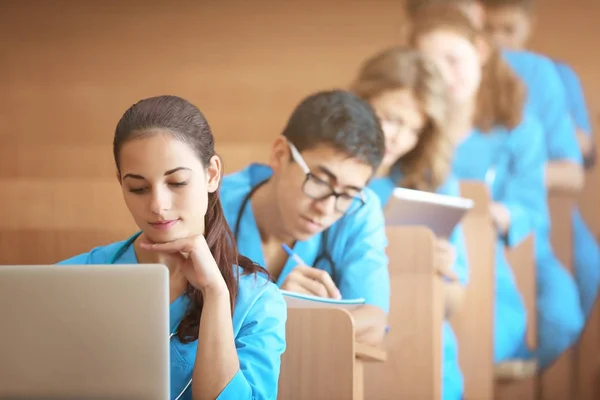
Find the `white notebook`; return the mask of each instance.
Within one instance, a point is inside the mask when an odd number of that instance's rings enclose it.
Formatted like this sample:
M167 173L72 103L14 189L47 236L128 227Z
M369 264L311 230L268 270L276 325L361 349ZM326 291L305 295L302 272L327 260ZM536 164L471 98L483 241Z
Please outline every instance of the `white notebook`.
M450 236L454 228L469 210L474 206L474 202L470 199L454 196L443 195L435 193L400 188L396 188L393 192L392 196L384 211L385 217L386 225L393 226L420 225L430 228L438 237L447 238Z
M336 299L325 298L297 293L284 290L281 290L288 307L289 308L342 308L350 310L357 308L365 303L365 298L334 300Z

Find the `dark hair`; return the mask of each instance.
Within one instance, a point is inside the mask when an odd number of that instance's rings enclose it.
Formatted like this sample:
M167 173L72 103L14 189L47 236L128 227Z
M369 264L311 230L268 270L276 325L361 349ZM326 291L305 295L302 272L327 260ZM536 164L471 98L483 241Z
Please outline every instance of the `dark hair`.
M385 144L384 135L379 120L371 106L365 101L348 91L342 90L321 91L304 98L292 113L282 134L301 152L315 147L321 144L326 144L338 150L371 166L375 170L379 167L385 152Z
M435 5L451 5L455 6L468 5L482 0L406 0L405 5L405 11L408 16L413 17L417 14L423 9L430 6Z
M534 5L534 0L480 0L486 8L492 8L509 6L513 6L518 7L522 9L527 12L533 11Z
M205 167L209 164L211 158L216 155L214 144L214 138L207 120L198 108L184 99L174 96L160 96L139 101L128 109L117 124L113 144L113 149L116 166L120 173L119 156L122 146L128 141L154 134L158 131L170 133L173 137L189 145L194 151ZM205 235L208 245L229 290L232 314L237 296L239 274L233 272L237 265L242 269L244 275L252 273L262 272L269 276L264 269L247 258L238 254L234 238L223 213L218 190L208 194L208 206L205 218ZM185 294L191 299L191 303L178 328L178 337L184 344L197 340L200 320L203 306L202 292L189 285Z

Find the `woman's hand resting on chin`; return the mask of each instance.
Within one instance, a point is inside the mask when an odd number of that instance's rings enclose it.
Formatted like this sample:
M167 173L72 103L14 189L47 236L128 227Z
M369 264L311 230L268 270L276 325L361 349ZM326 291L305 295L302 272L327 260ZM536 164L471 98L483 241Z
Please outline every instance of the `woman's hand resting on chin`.
M151 243L146 238L142 238L140 242L140 247L145 250L176 257L176 263L181 267L184 274L190 284L203 293L207 290L217 289L218 290L227 290L225 282L215 260L203 235L195 235L165 243Z

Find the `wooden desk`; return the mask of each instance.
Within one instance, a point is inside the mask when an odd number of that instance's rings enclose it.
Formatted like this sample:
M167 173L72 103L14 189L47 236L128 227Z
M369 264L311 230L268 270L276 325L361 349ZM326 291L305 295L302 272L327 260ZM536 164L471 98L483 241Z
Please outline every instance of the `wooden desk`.
M461 182L461 196L474 200L474 207L465 217L462 222L463 230L465 237L469 267L469 280L462 306L450 320L457 336L459 351L459 362L464 378L464 398L476 400L492 399L494 391L493 348L494 329L495 271L496 232L493 226L489 211L491 200L487 187L479 182Z
M278 399L287 400L324 400L339 399L360 400L364 399L364 363L383 362L386 358L385 351L354 342L354 327L352 317L347 310L336 308L289 308L288 313L288 320L286 328L287 349L283 355L279 385Z
M365 365L365 398L378 400L393 399L441 399L441 376L443 305L443 284L440 278L434 271L435 238L433 233L425 227L412 226L410 227L387 227L387 234L389 242L387 252L390 264L391 298L391 305L388 323L390 329L384 341L384 348L389 357L385 363L370 363Z

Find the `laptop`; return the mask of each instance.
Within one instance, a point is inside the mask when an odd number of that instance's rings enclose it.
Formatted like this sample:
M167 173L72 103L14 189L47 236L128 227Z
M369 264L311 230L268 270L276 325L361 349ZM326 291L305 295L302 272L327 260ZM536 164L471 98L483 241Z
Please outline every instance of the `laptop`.
M402 188L395 188L389 201L384 211L386 225L391 226L421 225L427 227L432 230L437 237L448 238L451 234L454 228L461 220L468 211L473 208L474 204L473 200L464 198Z
M169 273L164 265L63 265L59 266L37 265L0 266L0 399L133 399L164 400L169 398Z

